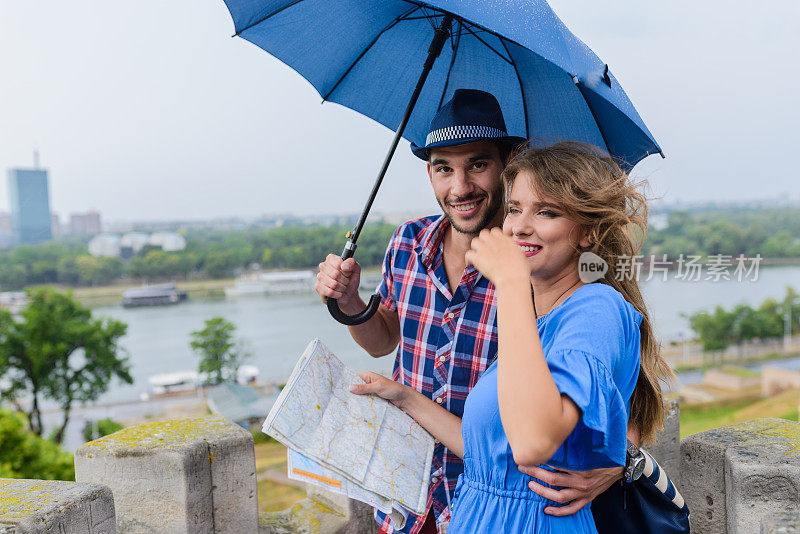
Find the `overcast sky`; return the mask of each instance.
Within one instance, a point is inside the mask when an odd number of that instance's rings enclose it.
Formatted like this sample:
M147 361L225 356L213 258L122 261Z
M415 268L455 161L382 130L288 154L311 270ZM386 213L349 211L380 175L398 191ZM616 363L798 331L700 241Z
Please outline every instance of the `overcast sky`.
M62 215L97 207L107 220L201 218L272 213L350 213L360 211L392 134L387 129L335 104L320 105L320 96L302 77L247 41L231 38L233 26L223 0L0 0L0 207L7 206L6 168L31 165L34 146L39 148L43 165L49 169L52 209ZM634 169L636 176L649 178L654 193L668 200L741 200L781 197L800 199L797 169L800 71L797 56L800 45L800 1L776 0L758 4L736 0L656 2L631 1L555 0L550 3L571 30L607 62L668 157L651 156ZM376 211L432 210L436 208L422 163L411 155L403 141L374 207Z

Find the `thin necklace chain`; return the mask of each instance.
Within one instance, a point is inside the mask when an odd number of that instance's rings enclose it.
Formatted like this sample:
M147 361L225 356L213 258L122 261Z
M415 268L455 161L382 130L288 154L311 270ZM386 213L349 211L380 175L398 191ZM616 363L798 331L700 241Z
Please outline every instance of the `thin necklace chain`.
M576 283L566 289L556 300L548 312L544 313L541 317L544 317L554 310L554 308L557 307L559 301L564 295L568 291L580 282L576 282ZM531 285L531 294L533 302L535 318L536 319L540 318L536 310L534 295L534 291L532 283Z

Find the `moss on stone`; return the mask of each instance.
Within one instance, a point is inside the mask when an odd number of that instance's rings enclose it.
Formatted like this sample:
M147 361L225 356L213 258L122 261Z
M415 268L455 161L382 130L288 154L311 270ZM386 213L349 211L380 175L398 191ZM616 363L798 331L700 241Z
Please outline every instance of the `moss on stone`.
M28 517L41 510L50 507L58 500L58 492L63 490L66 485L74 485L74 483L59 481L23 480L11 479L0 479L0 520L9 521L15 521Z
M297 534L323 534L336 531L347 522L346 515L312 498L305 498L288 509L280 512L268 513L261 513L259 517L260 532L278 533L289 532Z
M719 430L729 430L741 432L742 442L755 443L769 446L775 450L779 450L787 454L800 454L800 423L776 418L760 418L725 427Z
M240 429L224 417L215 415L200 417L162 421L142 424L124 429L104 437L87 443L78 452L92 458L91 450L112 450L129 449L150 450L183 446L199 440L207 440L214 435L227 434Z

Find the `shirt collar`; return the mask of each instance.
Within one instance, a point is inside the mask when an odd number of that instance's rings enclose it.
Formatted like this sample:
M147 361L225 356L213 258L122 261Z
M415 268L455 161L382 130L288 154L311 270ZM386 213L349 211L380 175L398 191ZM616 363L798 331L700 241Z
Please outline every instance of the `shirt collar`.
M436 263L437 259L443 254L443 240L446 232L450 225L449 219L445 216L441 216L436 221L427 228L424 232L417 251L424 266L430 271ZM465 272L467 280L470 284L474 284L477 279L483 275L473 266L468 265Z
M418 253L423 264L427 269L431 269L437 258L442 252L442 246L444 235L450 224L446 216L442 215L432 224L426 229L423 235L418 249Z

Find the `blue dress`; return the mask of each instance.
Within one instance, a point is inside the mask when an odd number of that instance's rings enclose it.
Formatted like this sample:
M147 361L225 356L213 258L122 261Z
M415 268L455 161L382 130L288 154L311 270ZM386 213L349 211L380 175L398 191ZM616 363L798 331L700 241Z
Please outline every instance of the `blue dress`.
M560 392L570 397L583 412L576 427L547 464L572 470L583 470L624 465L629 401L638 377L640 362L640 341L639 326L643 316L611 286L595 283L580 287L561 304L536 322L549 370ZM569 517L546 516L544 507L560 505L539 496L527 487L531 477L519 471L503 429L498 406L497 365L496 360L484 373L467 397L462 426L464 445L464 473L459 477L448 534L475 533L597 533L589 505Z

